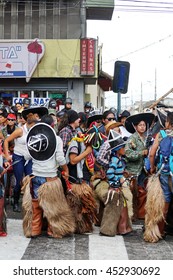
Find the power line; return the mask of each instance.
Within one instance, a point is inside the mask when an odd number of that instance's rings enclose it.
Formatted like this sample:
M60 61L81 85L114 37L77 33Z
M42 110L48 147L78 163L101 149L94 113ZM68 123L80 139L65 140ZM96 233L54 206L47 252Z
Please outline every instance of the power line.
M158 40L158 41L153 42L150 44L135 50L128 53L120 56L117 58L116 59L120 59L124 57L128 56L141 51L154 45L162 42L172 37L173 35L173 34L169 34L169 35L163 38ZM106 61L108 62L104 62L104 64L109 63L113 61L115 61L115 59L110 59L112 60Z
M153 12L168 13L172 13L173 11L173 3L160 1L151 1L129 0L116 0L114 5L115 11L134 12L149 12L149 13ZM88 7L95 7L97 3L95 0L92 4L90 1L90 5ZM104 6L107 7L107 3L106 1L102 1L101 4L104 8ZM100 1L98 1L98 4L100 4ZM84 6L87 7L86 5Z
M116 1L115 10L129 12L157 12L172 13L173 11L173 3L167 2L150 1L130 0L118 0Z

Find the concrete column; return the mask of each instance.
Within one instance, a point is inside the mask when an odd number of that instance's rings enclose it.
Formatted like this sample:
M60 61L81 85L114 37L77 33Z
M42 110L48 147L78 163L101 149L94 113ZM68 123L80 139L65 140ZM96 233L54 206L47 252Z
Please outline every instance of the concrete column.
M73 105L72 108L78 112L83 111L84 101L84 83L83 79L73 79L68 81L68 97L71 97L73 101Z
M32 37L32 1L27 1L25 4L25 22L24 35L24 39L31 39Z
M59 4L58 2L54 2L53 5L53 39L59 39L60 37L60 13Z
M0 3L0 39L4 39L4 7L5 7L4 3Z
M17 39L18 37L18 2L11 2L11 39Z
M39 38L44 39L46 39L46 2L40 1L39 4Z
M34 102L34 91L31 91L31 104L35 103Z
M81 2L81 5L80 15L81 23L81 38L85 38L86 36L86 12L85 1L83 0Z

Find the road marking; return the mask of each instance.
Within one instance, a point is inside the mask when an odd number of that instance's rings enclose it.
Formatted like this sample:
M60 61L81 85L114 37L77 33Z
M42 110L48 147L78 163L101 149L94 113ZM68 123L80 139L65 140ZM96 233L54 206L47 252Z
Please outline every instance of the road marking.
M122 236L108 237L99 235L99 228L95 227L92 235L89 235L89 259L92 260L128 260L128 256L125 245L124 240Z
M0 260L20 260L22 257L30 241L30 238L26 238L23 233L22 222L22 220L8 219L7 222L7 230L8 234L7 237L0 237Z
M72 259L78 259L101 260L128 260L128 256L123 237L122 236L108 237L99 235L99 227L94 227L93 233L89 235L75 235L70 238L66 238L59 240L54 240L43 237L37 240L32 240L31 244L35 242L40 244L38 250L44 251L46 243L49 248L52 246L48 246L53 242L55 248L51 250L48 250L45 257L48 259L60 259L64 260L70 257ZM30 246L28 246L31 238L26 238L23 234L22 224L22 220L8 219L7 225L8 233L7 237L0 237L0 247L1 249L0 260L19 260L26 255L27 259L31 259L35 259L34 251L30 252ZM37 249L35 253L37 255ZM35 245L38 246L38 244Z

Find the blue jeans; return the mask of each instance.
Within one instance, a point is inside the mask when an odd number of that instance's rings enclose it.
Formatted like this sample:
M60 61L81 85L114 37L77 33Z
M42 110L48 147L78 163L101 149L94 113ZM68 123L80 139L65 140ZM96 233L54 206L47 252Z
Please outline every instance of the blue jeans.
M46 178L45 177L35 176L36 177L32 178L31 189L31 195L33 199L38 199L38 190L40 186L46 182Z
M169 184L169 180L172 180L172 186L173 184L173 177L169 177L169 176L170 175L160 174L160 179L161 185L163 192L165 200L165 202L166 202L170 203L171 201L172 196L172 192L171 192Z
M138 183L137 181L138 185L139 186L140 186L144 188L145 186L145 182L147 178L147 176L144 170L143 169L141 173L138 177Z
M25 165L26 161L24 157L19 155L13 154L12 158L13 162L20 160L19 162L13 165L13 170L16 180L16 185L14 187L14 192L20 192L21 188L21 183L24 175L26 176L32 174L32 160L28 160L30 161Z

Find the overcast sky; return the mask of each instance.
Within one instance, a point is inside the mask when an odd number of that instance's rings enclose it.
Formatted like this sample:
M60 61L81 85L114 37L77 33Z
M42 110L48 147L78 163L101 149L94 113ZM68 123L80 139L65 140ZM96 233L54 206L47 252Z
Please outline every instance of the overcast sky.
M116 11L116 7L114 10L112 21L87 21L87 37L99 38L99 45L103 44L103 65L102 70L113 76L114 68L114 64L116 60L130 61L130 71L128 93L122 96L122 103L131 103L142 98L144 100L154 99L155 94L158 98L170 90L173 86L173 8L172 13L164 12L154 13L144 11L138 12L130 12ZM107 95L107 99L112 105L112 95L117 94L114 93ZM172 94L168 96L172 98Z

